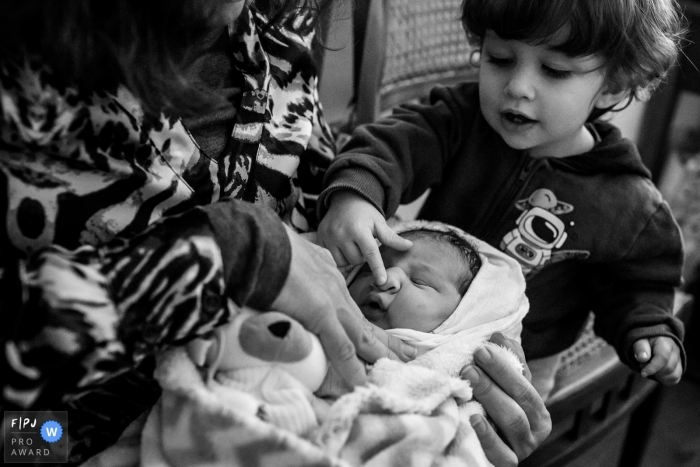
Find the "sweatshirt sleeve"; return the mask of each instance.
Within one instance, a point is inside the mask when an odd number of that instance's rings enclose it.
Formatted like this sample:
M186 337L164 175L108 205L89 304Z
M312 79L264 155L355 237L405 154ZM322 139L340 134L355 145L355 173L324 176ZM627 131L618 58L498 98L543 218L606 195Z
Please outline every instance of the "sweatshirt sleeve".
M461 146L477 114L478 90L473 82L454 88L437 87L431 92L429 104L407 104L394 109L392 115L377 122L358 127L339 155L330 166L324 179L325 189L319 198L317 209L318 214L321 219L327 210L329 195L338 190L353 190L370 201L387 217L393 214L401 203L407 203L416 199L429 188L441 181L445 167Z
M28 408L38 401L45 405L48 398L71 398L133 367L146 356L167 346L182 344L228 321L235 311L233 303L264 309L273 302L285 282L291 257L290 245L284 226L273 212L249 203L228 200L192 210L178 216L163 219L132 239L116 239L99 248L85 246L73 251L54 246L41 250L25 261L3 261L2 281L12 286L12 294L5 294L0 305L6 327L3 333L4 348L3 371L5 378L3 403Z
M674 340L680 349L684 370L686 358L682 343L684 334L684 324L673 315L675 289L681 285L683 258L683 247L679 229L666 203L662 201L621 260L594 266L593 277L595 325L595 331L615 347L622 361L637 372L641 367L634 357L632 345L639 339L666 336Z

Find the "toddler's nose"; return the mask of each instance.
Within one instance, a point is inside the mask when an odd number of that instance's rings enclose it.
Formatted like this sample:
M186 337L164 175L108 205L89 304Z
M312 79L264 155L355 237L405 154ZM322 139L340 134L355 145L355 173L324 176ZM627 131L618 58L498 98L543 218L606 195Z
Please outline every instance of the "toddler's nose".
M528 70L517 68L511 72L512 73L506 87L506 92L513 97L531 100L534 98L534 90L531 76Z

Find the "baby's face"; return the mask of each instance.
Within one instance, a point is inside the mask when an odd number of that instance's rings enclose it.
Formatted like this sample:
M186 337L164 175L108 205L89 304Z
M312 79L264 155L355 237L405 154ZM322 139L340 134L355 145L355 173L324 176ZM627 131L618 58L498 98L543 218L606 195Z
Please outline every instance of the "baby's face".
M387 273L387 282L379 287L374 282L369 268L366 264L349 287L350 294L368 320L382 329L405 328L426 332L434 331L456 308L461 299L459 288L460 271L457 260L450 256L450 248L437 245L433 242L413 238L413 245L408 251L404 252L384 247L380 249Z

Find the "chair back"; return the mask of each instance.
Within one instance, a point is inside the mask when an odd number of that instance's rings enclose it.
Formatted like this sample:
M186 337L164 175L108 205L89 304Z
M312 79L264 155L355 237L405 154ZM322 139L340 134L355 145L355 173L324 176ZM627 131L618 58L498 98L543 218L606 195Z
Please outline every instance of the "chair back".
M354 11L355 45L359 53L355 53L355 93L356 107L353 125L372 122L383 112L403 102L426 96L433 87L439 84L448 85L463 81L476 79L478 55L476 48L468 44L461 20L461 0L358 0Z
M531 455L520 463L520 467L574 467L582 465L600 465L624 467L638 466L643 448L648 442L650 421L656 402L654 396L658 389L658 383L642 377L625 366L619 359L614 349L594 333L592 314L582 334L576 343L564 353L554 390L546 404L552 419L552 433ZM689 320L692 302L687 294L678 292L673 313L686 324Z

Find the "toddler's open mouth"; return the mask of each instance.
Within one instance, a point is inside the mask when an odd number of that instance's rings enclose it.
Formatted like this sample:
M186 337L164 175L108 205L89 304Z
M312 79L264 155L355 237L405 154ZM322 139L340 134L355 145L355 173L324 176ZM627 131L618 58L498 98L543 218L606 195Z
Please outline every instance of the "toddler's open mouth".
M501 113L502 117L508 121L512 123L519 124L524 124L535 123L536 120L531 119L520 113L510 112L506 111Z

